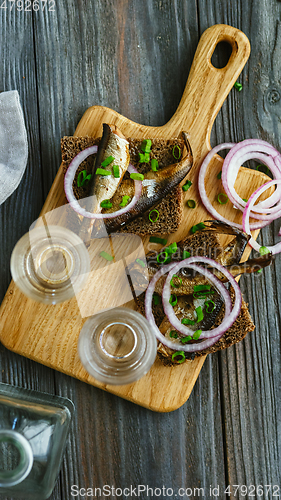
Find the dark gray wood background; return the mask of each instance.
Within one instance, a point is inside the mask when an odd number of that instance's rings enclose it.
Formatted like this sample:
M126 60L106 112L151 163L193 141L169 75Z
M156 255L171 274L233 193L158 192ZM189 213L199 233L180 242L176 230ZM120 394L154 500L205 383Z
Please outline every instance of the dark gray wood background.
M23 107L29 139L29 156L28 167L19 188L0 208L0 297L1 301L10 282L9 260L14 245L38 216L60 164L60 138L64 135L71 135L85 110L93 104L107 105L137 122L153 125L162 125L172 116L180 100L199 38L206 28L217 23L230 24L244 31L250 39L252 50L250 58L239 80L243 85L243 92L232 90L216 120L212 136L212 145L225 141L237 141L252 137L266 139L281 149L281 28L281 3L276 0L129 0L56 0L55 11L23 12L0 9L0 91L18 89ZM69 397L75 403L76 411L60 475L50 500L70 500L70 486L75 483L81 487L101 487L106 484L121 488L141 484L153 487L172 487L176 491L179 487L205 488L205 498L210 498L209 486L220 486L219 498L254 498L240 493L227 496L222 491L228 485L280 485L281 420L280 345L281 257L277 256L276 263L262 274L240 279L240 284L257 328L241 343L219 354L208 356L191 396L183 407L170 414L156 414L14 354L0 346L0 381ZM270 245L276 238L279 228L277 223L262 231L261 241ZM256 498L276 498L270 493Z

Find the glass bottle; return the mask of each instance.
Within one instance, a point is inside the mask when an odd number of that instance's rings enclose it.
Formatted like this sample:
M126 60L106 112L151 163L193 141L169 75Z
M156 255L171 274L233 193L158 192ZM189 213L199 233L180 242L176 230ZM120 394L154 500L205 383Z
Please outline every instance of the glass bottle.
M155 360L157 349L157 342L148 322L141 314L133 310L126 308L116 308L97 314L86 321L80 333L78 345L79 354L82 364L89 374L101 382L113 385L121 385L131 383L139 379L148 372Z
M11 272L13 280L24 294L33 299L48 304L55 304L72 298L83 286L87 279L90 268L90 260L88 251L82 240L74 233L65 227L49 225L32 229L21 238L17 243L12 253L11 260Z
M59 470L65 446L71 418L74 408L73 403L68 399L39 392L20 388L0 383L0 495L5 494L15 498L21 498L25 500L46 500L52 493Z

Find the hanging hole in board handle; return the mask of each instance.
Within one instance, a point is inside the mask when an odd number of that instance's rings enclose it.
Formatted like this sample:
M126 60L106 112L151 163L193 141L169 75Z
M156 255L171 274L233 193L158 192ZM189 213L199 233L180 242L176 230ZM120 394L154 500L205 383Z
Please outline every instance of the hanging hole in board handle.
M212 66L216 69L222 69L226 67L233 51L233 47L232 46L228 41L223 40L219 42L218 42L215 48L211 57L211 62Z

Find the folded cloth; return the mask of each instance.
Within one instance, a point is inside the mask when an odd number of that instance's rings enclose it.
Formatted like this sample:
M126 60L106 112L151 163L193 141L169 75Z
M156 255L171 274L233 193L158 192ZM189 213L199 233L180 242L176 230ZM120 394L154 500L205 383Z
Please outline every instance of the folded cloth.
M28 155L28 149L27 136L23 114L19 99L19 95L17 91L0 92L0 205L13 193L20 183L26 167Z

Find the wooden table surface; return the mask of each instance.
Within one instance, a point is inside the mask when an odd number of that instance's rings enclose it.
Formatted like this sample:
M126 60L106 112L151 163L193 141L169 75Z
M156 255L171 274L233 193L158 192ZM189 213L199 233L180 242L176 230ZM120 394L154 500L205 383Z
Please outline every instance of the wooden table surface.
M18 189L0 208L0 299L4 298L10 279L9 262L13 246L38 216L60 164L60 138L65 135L72 135L84 111L91 105L98 104L108 106L138 122L151 125L162 125L172 116L180 100L199 38L206 28L217 23L231 24L245 32L252 45L251 56L239 80L243 85L243 91L232 90L216 120L212 135L212 145L227 141L239 141L250 137L265 139L281 149L281 3L276 0L221 0L57 0L49 1L45 9L37 12L17 11L12 2L7 1L8 9L0 8L0 48L1 52L0 91L18 89L23 107L29 139L29 157L27 170ZM195 488L204 488L204 498L273 498L274 485L280 485L281 424L280 413L281 391L281 368L280 345L281 257L277 256L275 264L261 274L240 279L240 284L257 329L239 344L207 358L191 396L184 406L172 413L159 415L12 353L0 346L0 381L68 397L75 403L76 411L60 475L50 500L71 500L71 484L82 488L101 488L106 485L122 488L143 485L153 488L173 488L175 499L178 488L191 488L183 498L203 498L203 493ZM224 491L228 485L273 485L268 495L250 494L253 488L243 497L244 489L231 488L230 497ZM260 239L265 245L277 240L278 222L263 230ZM210 495L210 485L221 488L218 496ZM85 497L82 492L77 498L116 498L112 495ZM138 498L152 498L151 494L142 493ZM224 61L224 47L217 60ZM119 498L133 498L125 491ZM159 498L169 498L163 491Z

